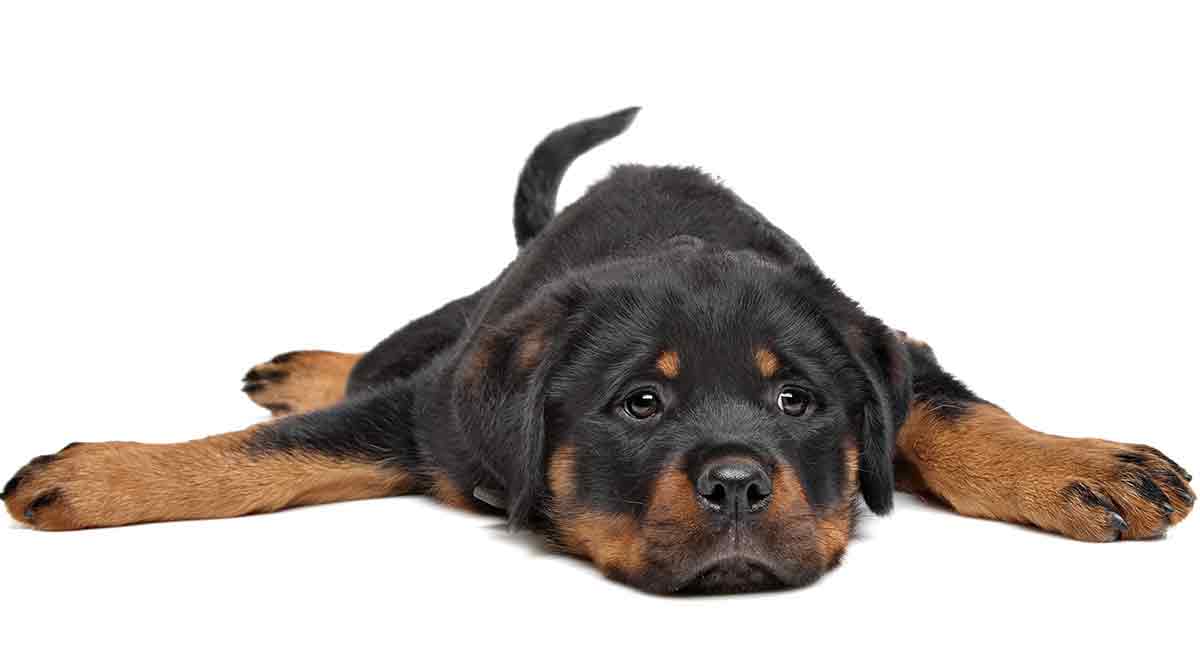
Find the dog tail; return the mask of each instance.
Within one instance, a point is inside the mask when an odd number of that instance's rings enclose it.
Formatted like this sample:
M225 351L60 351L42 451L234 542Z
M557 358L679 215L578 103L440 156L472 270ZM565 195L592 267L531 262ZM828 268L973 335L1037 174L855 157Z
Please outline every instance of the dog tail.
M540 142L528 158L521 173L514 202L514 225L518 246L522 246L539 233L554 216L557 191L567 168L578 156L625 131L641 108L631 107L604 116L574 123L551 133Z

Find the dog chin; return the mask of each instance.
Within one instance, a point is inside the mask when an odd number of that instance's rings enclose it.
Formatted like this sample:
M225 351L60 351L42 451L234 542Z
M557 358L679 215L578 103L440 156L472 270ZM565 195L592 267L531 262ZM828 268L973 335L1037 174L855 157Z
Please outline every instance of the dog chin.
M789 570L766 558L751 554L722 554L701 563L683 578L672 591L682 594L723 594L778 590L804 586L816 580L821 572L814 570Z
M684 594L719 594L774 590L784 588L787 584L775 567L756 558L733 556L704 564L685 580L678 592Z

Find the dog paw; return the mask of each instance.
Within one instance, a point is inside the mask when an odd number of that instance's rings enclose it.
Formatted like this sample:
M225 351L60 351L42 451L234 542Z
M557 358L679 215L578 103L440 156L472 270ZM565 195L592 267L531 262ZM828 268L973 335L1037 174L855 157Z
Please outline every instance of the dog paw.
M1191 475L1160 451L1149 446L1124 444L1094 439L1072 439L1062 438L1049 453L1054 458L1048 459L1054 470L1042 476L1051 478L1057 493L1058 507L1045 508L1041 502L1031 506L1035 523L1073 538L1089 541L1152 539L1162 536L1170 526L1179 523L1189 514L1195 501L1195 495L1190 485ZM1029 477L1031 491L1040 491L1037 477Z
M275 417L322 408L332 405L344 397L346 383L353 365L361 355L321 351L297 351L281 354L249 370L243 378L243 391L257 404L270 411Z
M6 483L0 496L8 512L15 520L35 528L45 530L70 530L108 524L95 520L94 514L97 506L106 501L107 475L104 465L109 455L119 446L132 443L72 443L57 453L35 457L23 467Z

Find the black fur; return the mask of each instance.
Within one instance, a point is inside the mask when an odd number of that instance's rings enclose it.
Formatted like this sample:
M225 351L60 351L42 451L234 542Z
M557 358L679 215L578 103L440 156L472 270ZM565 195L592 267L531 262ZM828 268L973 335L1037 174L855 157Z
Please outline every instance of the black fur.
M978 397L963 383L940 367L932 350L926 344L907 341L905 345L911 361L912 367L914 400L925 404L940 417L948 420L956 418L966 413L970 406L987 403Z
M513 215L519 254L491 283L404 326L361 358L348 375L345 398L333 406L256 425L234 438L247 456L327 457L370 466L388 477L386 493L410 489L430 492L455 505L506 513L511 527L533 527L571 551L590 556L610 575L649 591L736 591L808 584L838 562L854 527L859 497L877 514L892 509L896 462L911 471L915 460L894 461L898 434L913 404L943 420L959 419L984 402L939 366L931 349L867 314L820 271L803 248L720 183L695 168L619 166L560 214L554 215L556 190L571 160L626 129L638 110L628 109L554 131L533 151L521 175ZM1177 517L1168 495L1191 507L1190 475L1156 449L1138 444L1111 457L1120 478L1143 500L1157 505L1165 526ZM1130 529L1120 502L1072 475L1054 497L1104 511L1112 540ZM70 455L36 457L4 486L5 500L47 465ZM52 487L11 513L29 520L64 494ZM244 391L260 393L286 370L250 370ZM293 407L266 403L275 416ZM271 360L286 364L294 352Z
M422 465L415 441L412 436L414 407L411 392L406 390L391 390L384 387L360 392L355 398L325 409L296 415L270 423L260 428L248 444L251 454L297 451L376 462L408 471Z
M575 498L588 509L640 516L654 479L669 465L700 462L718 452L749 455L768 467L793 467L817 513L837 506L848 480L843 455L847 438L859 447L861 490L870 509L883 514L892 508L894 435L906 416L912 392L909 354L897 336L839 291L798 244L729 190L695 168L620 166L552 220L554 192L568 163L589 148L624 130L636 111L629 109L554 132L531 155L518 190L516 224L520 253L493 283L406 326L378 345L352 370L347 401L330 409L281 420L264 429L252 445L258 449L300 449L390 462L429 483L437 472L467 496L478 486L505 495L510 525L551 529L545 465L554 449L570 444L587 461L579 464ZM655 423L629 421L619 408L627 391L650 384L662 393L666 411ZM799 384L817 395L819 409L801 420L781 414L774 401L783 384ZM655 358L667 348L682 356L683 373L670 382L654 374ZM781 360L778 376L765 379L754 367L752 350L767 347ZM809 566L777 567L784 582L809 581L818 574ZM660 590L676 569L661 569Z
M544 228L554 216L557 192L562 179L571 162L590 149L622 133L635 118L639 108L631 107L602 117L573 123L547 136L530 155L521 173L514 202L514 227L518 246L522 246Z

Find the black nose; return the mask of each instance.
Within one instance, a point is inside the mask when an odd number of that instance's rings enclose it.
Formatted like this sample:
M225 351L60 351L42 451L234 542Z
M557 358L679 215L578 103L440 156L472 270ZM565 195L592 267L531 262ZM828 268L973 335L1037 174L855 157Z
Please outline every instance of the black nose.
M748 513L760 510L766 506L770 498L772 487L771 479L759 463L746 459L718 459L703 467L696 481L697 491L704 501L716 510L728 514Z

